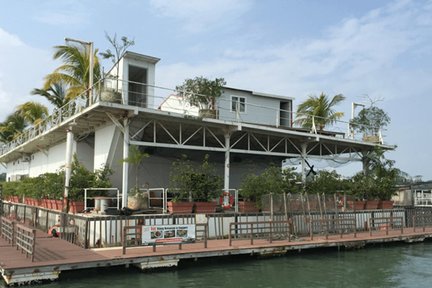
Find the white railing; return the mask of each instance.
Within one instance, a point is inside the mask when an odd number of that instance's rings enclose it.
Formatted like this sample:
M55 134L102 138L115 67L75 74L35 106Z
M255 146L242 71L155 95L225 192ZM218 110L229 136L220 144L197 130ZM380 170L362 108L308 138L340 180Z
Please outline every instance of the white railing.
M89 106L85 93L58 109L54 109L51 115L38 124L34 126L27 128L10 142L4 144L0 149L0 155L3 155L32 139L45 133L52 129L57 127L77 114ZM140 92L123 89L118 89L122 96L119 100L119 104L142 107L150 109L159 110L158 106L167 98L167 94L176 94L176 90L159 86L130 81L126 81L119 79L120 86L128 88L128 84L141 85L145 88L135 89L147 92ZM263 115L271 115L272 121L264 124L276 127L277 128L281 127L281 122L289 123L285 128L301 129L301 127L291 124L296 115L295 112L246 102L246 111L253 109ZM309 131L305 130L305 132L327 135L344 138L346 133L350 126L348 121L337 121L333 125L326 127L325 131L321 131L314 125ZM227 112L234 113L232 119L220 119L241 123L248 122L243 119L242 114L231 111L231 100L220 98L218 108L218 115L223 114L220 112ZM181 99L182 104L166 108L168 112L199 118L196 108L192 113L193 107L188 106L187 100ZM94 91L93 103L100 102L101 89L99 88ZM349 137L354 140L361 141L366 141L362 135L349 133ZM384 144L381 131L378 132L376 143ZM315 124L317 117L313 117L313 123ZM131 97L125 97L127 92ZM165 107L168 102L164 102ZM150 103L154 104L150 108ZM99 87L99 83L95 83ZM128 99L127 104L125 99Z

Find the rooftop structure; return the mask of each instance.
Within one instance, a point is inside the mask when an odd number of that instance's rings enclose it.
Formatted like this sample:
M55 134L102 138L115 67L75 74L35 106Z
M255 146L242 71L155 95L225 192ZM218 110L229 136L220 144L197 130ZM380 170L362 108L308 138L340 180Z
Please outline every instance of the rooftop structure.
M224 189L238 187L241 179L251 167L265 167L269 163L295 157L317 157L360 160L362 153L373 150L377 146L387 149L393 149L389 144L365 142L361 139L345 139L346 122L332 127L332 131L309 131L293 126L292 98L226 87L218 102L216 116L200 115L191 107L177 105L181 102L177 95L164 102L165 95L172 94L172 90L155 85L155 67L159 58L127 52L119 63L118 78L114 68L102 83L96 83L93 88L93 102L80 96L60 109L56 109L49 117L39 124L26 130L12 141L3 145L0 150L0 161L7 167L7 180L11 181L25 177L33 177L46 172L54 172L64 167L66 162L65 150L76 154L78 158L87 168L94 170L107 165L115 171L112 180L114 185L121 188L125 207L130 180L135 178L134 172L129 170L129 164L121 160L127 158L129 145L141 146L150 156L138 171L141 184L153 187L167 187L171 162L182 154L188 154L191 159L197 159L204 153L209 154L224 178ZM174 100L175 107L167 108Z

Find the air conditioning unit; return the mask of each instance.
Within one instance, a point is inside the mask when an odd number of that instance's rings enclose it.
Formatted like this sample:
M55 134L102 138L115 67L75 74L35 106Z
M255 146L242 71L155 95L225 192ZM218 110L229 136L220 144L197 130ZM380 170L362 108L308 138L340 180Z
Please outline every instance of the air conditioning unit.
M27 156L22 158L22 162L30 162L31 159L30 156Z

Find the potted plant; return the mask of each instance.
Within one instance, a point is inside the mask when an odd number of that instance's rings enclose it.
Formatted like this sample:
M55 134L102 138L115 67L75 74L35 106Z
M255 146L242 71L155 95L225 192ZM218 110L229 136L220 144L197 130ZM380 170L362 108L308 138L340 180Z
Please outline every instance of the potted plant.
M353 118L350 122L351 129L363 133L363 140L369 142L380 143L380 133L381 129L387 126L390 122L390 118L386 112L380 108L376 107L372 101L370 106L361 110L356 117Z
M180 85L176 86L176 90L179 95L188 101L190 105L195 106L199 108L199 116L203 118L216 118L216 99L221 96L222 92L222 88L226 83L223 78L217 78L214 80L210 80L206 78L201 76L202 77L196 77L193 79L187 79Z
M197 166L184 155L178 160L173 162L173 164L170 175L170 190L177 192L172 200L168 202L168 210L172 213L181 213L189 211L189 212L202 213L214 213L218 203L215 200L219 195L222 188L222 178L218 176L214 167L209 162L209 155L206 154L200 166ZM176 206L183 210L180 212L176 211ZM181 202L185 202L189 204L176 204Z
M246 176L241 185L240 195L243 197L244 201L239 201L239 212L257 212L263 208L262 197L263 196L270 193L278 194L283 193L288 191L294 193L298 192L299 188L295 183L298 176L295 174L293 169L285 169L283 172L281 168L271 165L260 174L257 175L252 173Z
M121 42L117 42L117 35L115 34L111 38L106 32L105 36L114 49L114 54L109 48L104 52L98 53L105 59L111 59L116 68L116 75L109 74L105 77L104 86L111 82L114 78L116 83L115 87L104 87L101 93L101 100L104 101L117 103L121 103L121 94L119 91L119 86L118 82L119 76L119 62L129 47L135 44L134 40L129 40L126 36L121 37Z
M130 163L133 167L135 175L135 185L130 190L128 194L128 208L135 210L144 209L148 208L148 193L144 193L143 191L139 189L139 168L143 160L149 156L147 153L143 152L136 146L130 146L129 150L129 154L127 158L123 159L124 162Z

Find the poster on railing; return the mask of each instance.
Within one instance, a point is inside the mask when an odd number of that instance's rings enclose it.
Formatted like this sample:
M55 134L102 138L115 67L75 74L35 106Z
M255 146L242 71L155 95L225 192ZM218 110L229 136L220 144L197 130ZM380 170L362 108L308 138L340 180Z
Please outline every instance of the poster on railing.
M143 226L142 233L142 244L147 245L169 243L189 243L195 241L195 225L191 224L185 225L165 225L147 226Z

